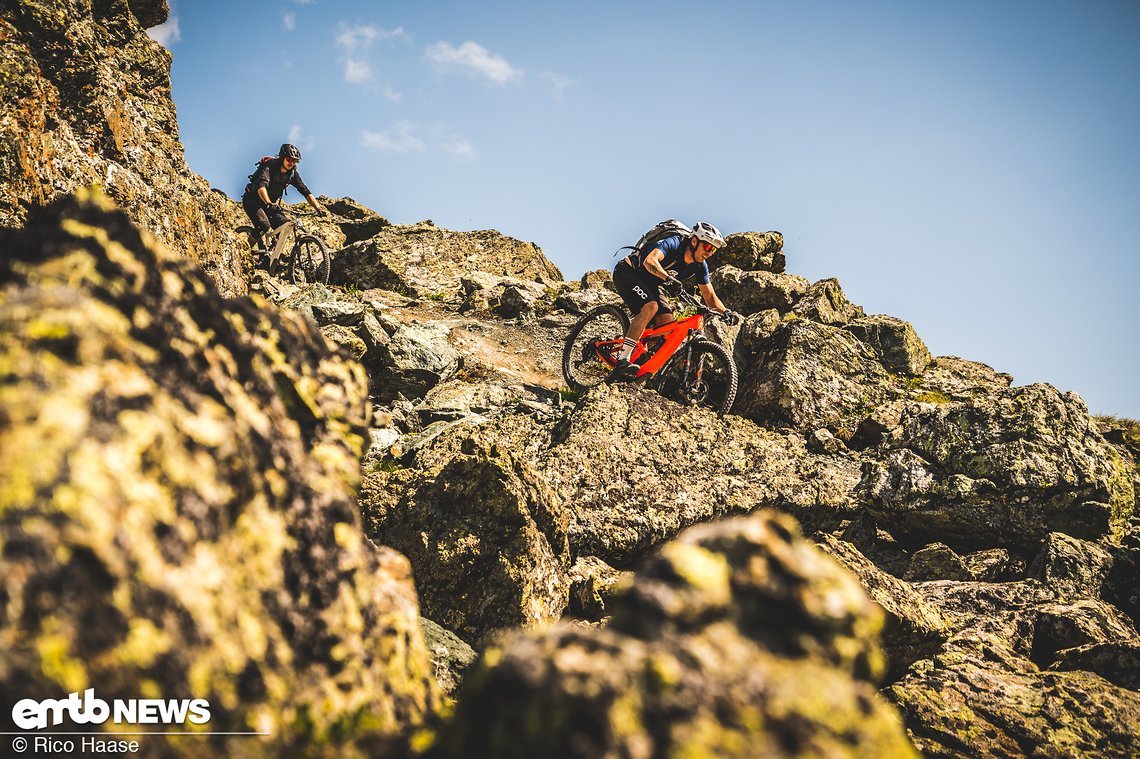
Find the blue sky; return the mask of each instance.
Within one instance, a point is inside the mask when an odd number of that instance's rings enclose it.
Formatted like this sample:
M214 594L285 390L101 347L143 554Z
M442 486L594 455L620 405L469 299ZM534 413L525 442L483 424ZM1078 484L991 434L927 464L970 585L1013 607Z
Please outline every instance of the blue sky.
M190 167L236 199L255 160L290 139L304 150L303 177L317 194L353 197L399 224L428 219L453 229L493 229L538 243L568 278L613 263L612 252L664 217L711 220L725 232L777 229L785 234L789 271L813 279L837 276L851 299L868 310L909 320L934 352L981 360L1014 375L1016 384L1044 381L1082 394L1092 411L1140 418L1139 311L1134 293L1140 266L1140 4L1132 2L604 2L366 2L355 0L178 1L161 37L174 54L172 85Z

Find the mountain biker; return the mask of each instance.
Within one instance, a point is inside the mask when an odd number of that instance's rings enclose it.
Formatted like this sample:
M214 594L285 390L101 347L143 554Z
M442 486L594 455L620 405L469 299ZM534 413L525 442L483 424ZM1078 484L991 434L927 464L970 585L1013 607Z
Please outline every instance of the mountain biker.
M261 241L265 233L284 224L288 219L277 203L289 185L300 191L314 211L328 215L328 211L320 204L300 177L297 167L302 157L298 148L291 144L282 144L276 159L263 160L250 178L242 197L242 206L254 225L256 239L251 239L251 245L256 249L261 248Z
M641 368L630 360L633 351L647 326L659 327L676 320L670 308L660 297L662 289L668 294L680 293L684 279L695 279L706 306L728 316L731 323L735 317L718 298L710 282L707 259L726 243L716 227L704 220L695 224L689 237L678 234L661 239L650 251L637 251L618 262L613 271L613 282L619 294L633 315L614 369L610 372L609 381L630 381L636 377Z

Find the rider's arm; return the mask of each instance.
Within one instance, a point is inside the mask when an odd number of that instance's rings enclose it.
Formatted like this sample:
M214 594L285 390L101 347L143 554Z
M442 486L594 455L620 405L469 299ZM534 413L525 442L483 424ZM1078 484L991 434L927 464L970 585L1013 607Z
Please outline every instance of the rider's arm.
M723 303L716 294L714 289L710 282L698 285L700 291L706 305L718 311L723 312L727 310Z
M309 204L315 211L320 212L324 210L320 203L316 199L310 190L301 178L299 171L295 170L291 179L290 184L298 190L306 199Z
M654 248L646 257L642 265L645 270L662 280L667 280L669 276L666 270L662 267L661 262L665 258L665 253L659 248Z
M267 205L271 205L271 201L268 194L266 186L259 186L257 190L258 197Z

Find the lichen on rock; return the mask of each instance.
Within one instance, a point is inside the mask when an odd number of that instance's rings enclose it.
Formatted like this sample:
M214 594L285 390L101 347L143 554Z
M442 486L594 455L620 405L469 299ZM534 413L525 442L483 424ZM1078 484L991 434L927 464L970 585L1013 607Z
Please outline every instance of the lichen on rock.
M55 698L93 686L102 698L202 698L210 701L212 731L268 731L272 742L221 737L217 749L227 753L293 755L301 746L340 745L342 754L352 754L354 739L393 740L434 712L438 699L418 625L418 608L407 559L364 539L355 498L368 411L363 369L330 353L311 321L253 300L223 300L203 272L166 252L97 193L84 192L31 215L26 231L2 233L0 272L0 443L6 458L0 473L0 571L6 582L2 596L0 690L32 699ZM161 739L164 755L198 755L191 739Z

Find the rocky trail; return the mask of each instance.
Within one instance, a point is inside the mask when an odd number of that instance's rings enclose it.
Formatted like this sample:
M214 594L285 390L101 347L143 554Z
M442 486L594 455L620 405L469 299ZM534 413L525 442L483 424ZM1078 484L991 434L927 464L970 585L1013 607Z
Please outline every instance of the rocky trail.
M741 388L731 414L681 406L642 388L608 385L572 394L560 375L562 340L581 312L618 299L604 270L566 279L537 246L497 232L395 224L349 198L321 198L333 215L311 224L335 252L330 285L298 286L255 272L240 236L241 209L185 167L169 85L169 54L143 34L167 15L163 0L10 0L0 9L0 505L0 718L19 732L17 701L61 699L92 688L100 699L205 699L210 736L145 735L141 756L714 757L1132 757L1140 755L1140 518L1140 423L1090 416L1081 396L1043 384L1019 386L1009 374L961 357L932 356L910 323L851 304L838 279L804 280L780 232L736 232L714 260L713 284L744 323L714 332L738 362Z

